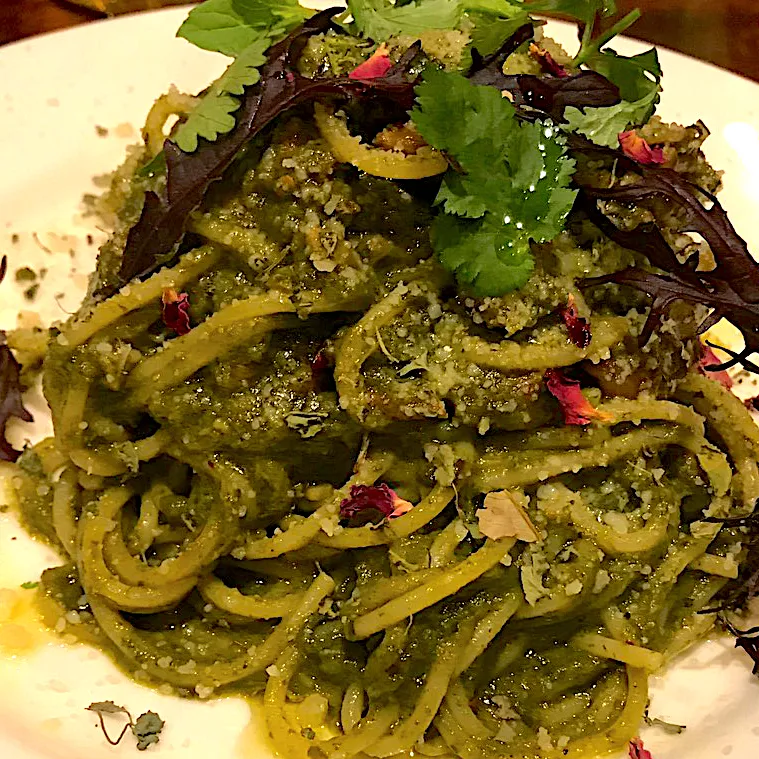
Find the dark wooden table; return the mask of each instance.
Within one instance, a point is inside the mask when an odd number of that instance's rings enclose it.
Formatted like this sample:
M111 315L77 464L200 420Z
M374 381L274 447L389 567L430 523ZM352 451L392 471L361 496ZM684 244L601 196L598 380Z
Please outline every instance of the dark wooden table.
M658 44L667 46L742 74L759 82L759 0L616 0L621 13L637 7L645 14L632 31L632 35ZM84 10L63 0L0 0L0 44L6 43L36 34L88 22L101 16L97 12Z

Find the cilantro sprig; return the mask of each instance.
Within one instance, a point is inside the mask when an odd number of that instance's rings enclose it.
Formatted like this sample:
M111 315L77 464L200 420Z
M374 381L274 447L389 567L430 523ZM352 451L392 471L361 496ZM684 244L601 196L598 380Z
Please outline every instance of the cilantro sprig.
M417 90L417 106L412 112L412 119L427 142L448 155L455 167L446 173L437 200L444 210L433 223L432 234L433 247L441 262L478 296L495 296L522 287L535 267L529 243L549 240L560 232L576 196L576 191L568 187L576 164L567 154L563 139L553 126L539 122L525 123L517 120L515 107L494 88L475 85L459 74L428 70Z

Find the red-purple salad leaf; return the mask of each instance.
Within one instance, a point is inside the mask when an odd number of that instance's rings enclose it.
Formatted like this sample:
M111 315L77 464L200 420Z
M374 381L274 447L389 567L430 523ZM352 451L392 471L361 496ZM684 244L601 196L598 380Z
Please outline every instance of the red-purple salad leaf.
M629 759L653 759L652 755L644 746L642 741L638 736L629 742Z
M587 320L579 315L576 303L574 296L570 293L568 300L567 306L561 309L561 315L567 329L570 340L574 345L581 349L587 348L592 338L590 326Z
M6 343L6 337L4 332L0 332L0 460L14 462L18 459L21 452L13 448L6 438L6 427L9 420L14 417L26 422L32 422L33 418L29 411L24 407L22 397L22 390L20 382L20 366Z
M191 329L189 313L189 297L187 293L178 293L172 288L165 288L162 295L162 319L164 324L181 336L187 334Z
M594 421L605 422L613 419L608 413L599 411L583 396L579 382L566 376L561 369L549 369L544 376L547 388L560 404L566 425L587 425Z
M540 47L532 42L529 47L529 52L537 61L545 72L554 76L561 78L569 77L569 73L565 67L554 59L550 52Z
M735 648L742 648L752 660L754 664L752 672L755 675L759 675L759 627L755 627L745 630L738 629L732 624L722 615L719 616L721 620L728 632L736 637Z
M406 110L412 106L414 84L407 75L411 64L418 54L419 46L414 44L384 76L360 81L349 77L329 78L308 78L301 75L296 68L297 59L309 38L332 27L332 17L342 9L332 8L316 14L280 42L269 49L259 83L245 90L235 129L214 142L202 140L194 153L185 153L169 139L164 144L167 178L167 190L160 195L148 191L140 218L130 230L123 255L119 276L123 282L150 274L166 261L184 234L186 221L191 211L200 204L209 186L221 177L243 146L269 125L274 119L298 105L325 96L345 98L362 97L382 98Z
M651 165L654 164L663 164L666 160L662 148L658 147L652 148L647 141L634 130L621 132L618 136L618 140L621 148L625 155L639 163Z
M504 42L500 48L492 54L483 58L473 51L473 64L467 75L474 84L492 86L502 91L508 91L517 109L538 111L548 115L558 121L564 121L564 110L570 106L582 109L589 107L603 107L619 104L621 100L618 87L603 76L593 71L584 71L565 76L507 75L503 73L503 65L507 58L523 44L534 37L533 24L529 23L522 26Z
M664 273L631 268L585 282L588 286L610 282L627 285L647 293L653 300L648 319L641 336L641 343L646 342L672 303L681 300L705 305L713 310L698 329L702 333L724 317L733 323L742 333L746 345L740 353L721 347L732 358L713 369L720 370L739 364L750 371L759 372L759 368L748 359L749 354L759 350L759 267L750 254L744 240L738 235L718 201L713 195L673 170L635 162L621 151L597 146L579 135L570 135L567 141L572 152L616 162L617 171L637 173L641 181L607 188L597 188L577 180L582 190L577 203L607 236L621 245L645 254L651 263ZM652 224L642 224L629 231L620 230L597 206L597 200L612 200L627 204L639 202L655 196L663 198L679 208L685 218L680 232L697 232L708 243L714 258L714 269L700 271L691 260L681 263L660 232Z
M377 525L385 519L394 518L408 512L412 507L411 503L402 499L385 482L378 485L355 485L351 487L350 495L340 503L340 518L348 521L354 526L371 523Z

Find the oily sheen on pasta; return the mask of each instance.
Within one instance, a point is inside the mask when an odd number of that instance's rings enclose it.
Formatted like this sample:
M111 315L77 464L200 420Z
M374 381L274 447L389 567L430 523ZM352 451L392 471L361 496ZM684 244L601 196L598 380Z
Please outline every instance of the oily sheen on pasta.
M462 290L433 254L428 231L435 212L428 178L394 180L366 173L335 152L334 108L309 102L281 116L247 146L190 216L179 254L146 278L114 287L119 251L136 220L149 179L142 170L161 149L166 117L189 112L193 100L170 93L148 119L146 146L134 149L98 206L117 220L84 305L51 336L44 360L44 387L56 434L23 453L17 480L25 523L58 547L65 563L42 576L50 621L110 652L129 675L183 696L207 698L229 692L263 697L267 724L278 751L289 759L412 756L478 758L595 757L614 751L636 735L646 709L648 677L713 627L715 597L739 571L742 528L704 519L747 516L759 496L759 433L743 404L711 377L698 372L700 307L679 300L642 347L648 304L642 293L613 284L584 289L581 282L639 264L643 256L614 242L578 212L553 241L533 246L534 270L523 288L480 299ZM712 192L719 180L699 151L705 132L654 121L642 131L664 146L681 174ZM666 203L653 199L612 209L620 227L652 222L675 242L676 215ZM545 377L569 377L582 375L589 424L572 424ZM603 188L631 179L608 159L579 155L576 172L585 184ZM563 317L572 303L589 327L590 340L572 340ZM356 498L383 496L403 506L391 515L355 507ZM493 522L517 516L527 531L493 530ZM330 35L320 35L302 53L313 58ZM185 324L167 318L168 306L180 303ZM374 148L365 167L383 165Z

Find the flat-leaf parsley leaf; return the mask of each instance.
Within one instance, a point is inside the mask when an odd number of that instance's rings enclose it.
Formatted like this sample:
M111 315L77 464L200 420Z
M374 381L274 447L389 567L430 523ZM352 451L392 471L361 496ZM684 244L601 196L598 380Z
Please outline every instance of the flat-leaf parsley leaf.
M493 88L475 85L459 74L428 70L417 90L417 106L411 115L421 134L430 145L445 152L456 167L446 172L437 200L445 210L433 223L432 234L433 247L441 262L478 296L496 296L519 288L528 280L534 266L529 243L553 239L561 231L577 192L569 187L575 164L567 155L563 139L551 124L519 122L512 104Z

